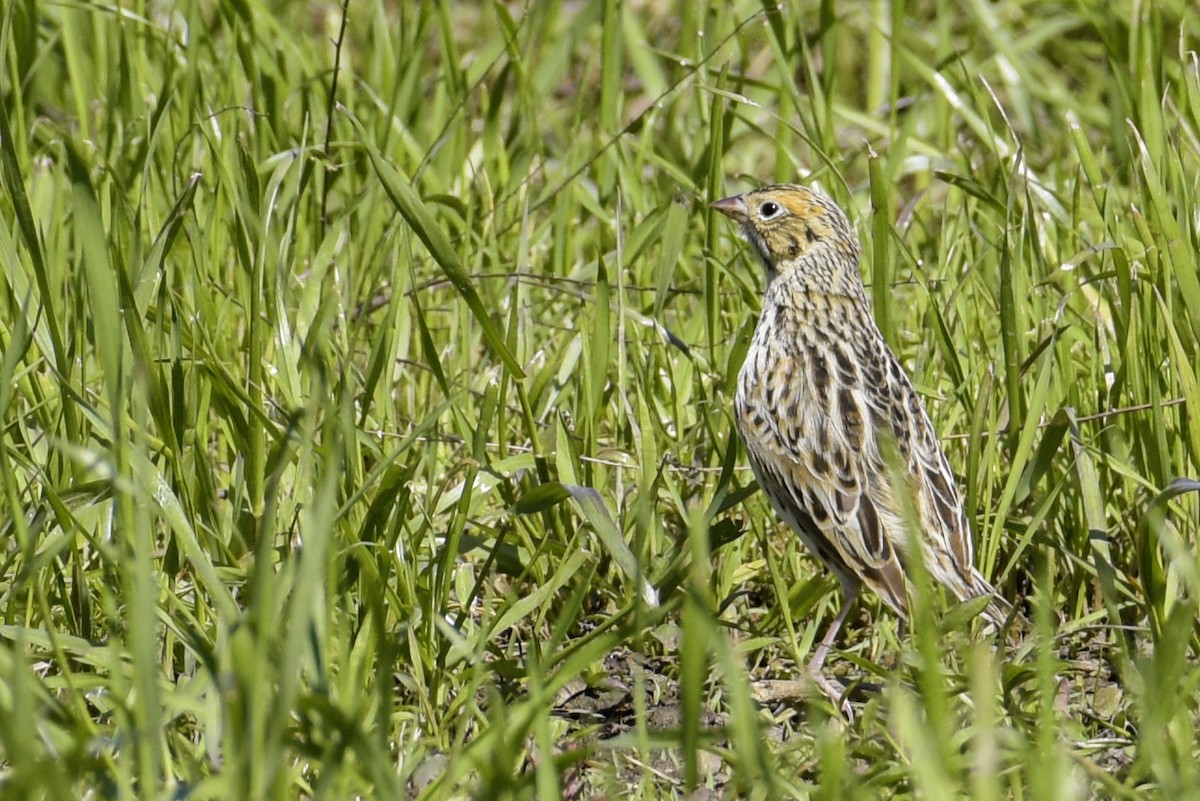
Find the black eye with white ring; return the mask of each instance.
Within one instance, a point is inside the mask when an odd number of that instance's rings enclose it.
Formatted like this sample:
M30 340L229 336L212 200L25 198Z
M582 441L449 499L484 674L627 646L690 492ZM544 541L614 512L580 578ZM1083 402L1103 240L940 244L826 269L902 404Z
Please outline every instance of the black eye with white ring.
M770 219L778 215L782 209L776 202L767 201L760 206L760 214L763 219Z

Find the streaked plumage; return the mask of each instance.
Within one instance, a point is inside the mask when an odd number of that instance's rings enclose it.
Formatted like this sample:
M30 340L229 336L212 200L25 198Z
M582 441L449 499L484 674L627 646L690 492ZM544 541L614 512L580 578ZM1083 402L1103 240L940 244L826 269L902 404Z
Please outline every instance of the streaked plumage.
M919 396L873 320L858 269L859 243L844 213L825 196L796 185L774 185L719 201L712 207L736 220L766 271L768 280L761 315L737 383L735 416L754 473L776 512L840 580L847 600L809 666L816 674L849 608L864 583L901 616L908 616L908 591L902 555L908 532L884 455L892 447L907 475L920 526L920 541L928 573L961 600L993 594L985 614L999 626L1012 611L972 564L973 550L968 522L956 482Z

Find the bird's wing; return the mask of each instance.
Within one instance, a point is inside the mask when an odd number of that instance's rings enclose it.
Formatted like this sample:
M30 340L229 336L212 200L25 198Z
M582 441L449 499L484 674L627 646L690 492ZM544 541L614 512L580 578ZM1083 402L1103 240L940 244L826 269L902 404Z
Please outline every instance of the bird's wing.
M893 498L875 430L879 419L858 373L837 345L791 350L786 358L764 365L769 372L742 386L738 406L739 422L754 471L776 510L795 528L804 541L844 581L865 582L901 615L907 614L907 590L898 545L904 541L905 529Z
M761 374L739 388L739 421L754 470L777 511L796 529L808 546L845 581L857 576L901 614L907 613L907 590L902 563L909 530L890 464L898 468L915 513L923 559L930 574L962 600L992 590L973 567L969 526L955 480L922 403L909 378L881 338L838 336L809 329L783 353L776 351L754 366Z
M973 549L969 524L955 479L924 406L903 369L889 350L881 353L886 377L880 385L884 389L869 394L868 404L875 420L876 440L881 443L888 440L895 445L900 467L906 468L908 485L922 537L923 552L928 568L937 580L946 585L961 599L975 595L963 581L973 573ZM880 451L875 457L884 461Z

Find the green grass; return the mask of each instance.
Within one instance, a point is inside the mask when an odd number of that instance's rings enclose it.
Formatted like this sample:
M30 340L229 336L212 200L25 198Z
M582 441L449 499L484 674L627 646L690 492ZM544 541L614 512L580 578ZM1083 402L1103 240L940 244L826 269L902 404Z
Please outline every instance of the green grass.
M1200 798L1200 562L1200 382L1200 25L1191 2L784 2L380 2L329 3L13 2L0 5L0 421L0 796L7 798L682 798L695 786L745 798ZM776 179L815 182L849 210L865 245L863 269L882 327L922 389L969 502L981 568L1037 621L1039 633L1015 650L969 633L976 625L924 601L909 633L872 598L853 615L831 668L882 685L843 723L827 702L757 704L762 681L793 679L838 605L834 586L768 509L738 451L730 412L733 382L754 324L762 276L708 200Z

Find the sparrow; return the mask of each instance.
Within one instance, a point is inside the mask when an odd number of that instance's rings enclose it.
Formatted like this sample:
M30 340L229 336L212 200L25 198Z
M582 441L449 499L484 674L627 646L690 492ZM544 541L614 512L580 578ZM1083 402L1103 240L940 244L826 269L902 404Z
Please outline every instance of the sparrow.
M845 213L826 196L804 186L780 183L714 202L712 208L736 221L767 276L761 313L737 381L734 417L754 475L778 515L841 583L844 600L807 668L822 690L845 709L840 689L822 675L822 666L864 584L905 620L909 612L908 562L919 548L927 573L959 600L990 597L983 614L1000 627L1014 611L973 564L973 548L969 522L957 483L920 396L874 321L858 268L861 246ZM916 525L909 526L902 502L908 496Z

